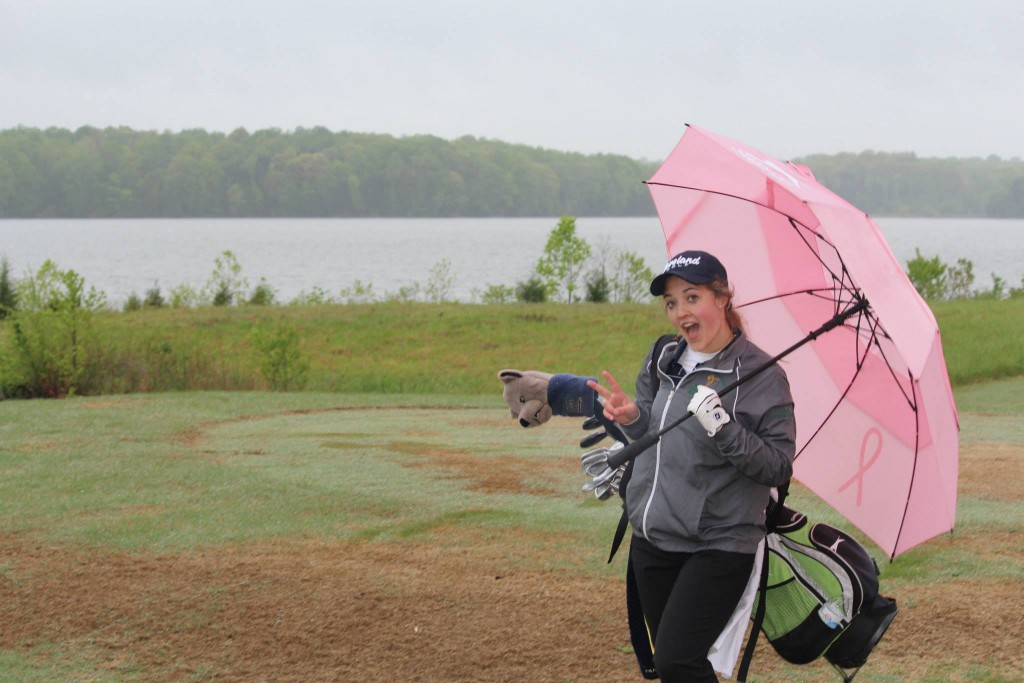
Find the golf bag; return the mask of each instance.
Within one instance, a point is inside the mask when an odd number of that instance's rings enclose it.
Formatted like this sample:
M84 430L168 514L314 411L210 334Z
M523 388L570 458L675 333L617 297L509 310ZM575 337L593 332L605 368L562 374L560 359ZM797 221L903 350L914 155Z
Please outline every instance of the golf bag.
M767 559L754 617L755 622L778 654L793 664L806 664L824 655L846 681L851 681L886 631L898 611L895 601L879 593L878 568L870 554L853 538L839 529L823 523L810 523L805 515L780 504L768 514L774 521L774 529L766 538ZM744 680L749 657L745 655L739 679ZM852 674L846 674L842 669L856 669Z

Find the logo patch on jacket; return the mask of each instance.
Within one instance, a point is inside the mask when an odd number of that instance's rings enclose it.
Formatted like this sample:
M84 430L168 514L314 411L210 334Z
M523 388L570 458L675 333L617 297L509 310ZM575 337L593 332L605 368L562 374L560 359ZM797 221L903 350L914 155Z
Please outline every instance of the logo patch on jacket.
M714 385L719 384L722 380L716 375L708 372L703 379L703 381L699 381L692 386L689 390L688 393L691 398L695 395L698 386L702 384L710 388L714 388Z

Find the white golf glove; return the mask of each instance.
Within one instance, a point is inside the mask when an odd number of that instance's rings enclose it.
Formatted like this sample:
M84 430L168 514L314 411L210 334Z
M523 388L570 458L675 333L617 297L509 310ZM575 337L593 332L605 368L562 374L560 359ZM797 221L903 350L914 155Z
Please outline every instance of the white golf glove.
M695 415L701 424L706 430L709 437L713 437L723 426L731 421L731 417L722 406L718 393L704 385L699 385L688 406L688 410Z

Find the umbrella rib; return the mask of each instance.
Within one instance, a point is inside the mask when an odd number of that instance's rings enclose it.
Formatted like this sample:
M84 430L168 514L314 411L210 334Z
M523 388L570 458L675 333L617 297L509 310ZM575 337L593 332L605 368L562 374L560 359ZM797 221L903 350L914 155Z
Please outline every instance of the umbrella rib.
M910 503L916 479L916 471L919 458L920 440L920 415L915 405L914 410L915 430L915 438L913 463L909 485L905 499L905 504L904 511L896 537L892 547L893 549L890 556L890 560L894 559L909 512ZM913 382L911 382L911 388L915 396L915 403L916 405L916 392Z
M854 286L845 263L837 247L824 236L815 232L792 217L776 208L748 198L725 192L671 183L649 181L643 181L646 185L672 188L692 191L727 197L757 205L783 216L787 219L807 248L814 256L822 267L829 273L839 290L851 294L856 301L863 298L862 293ZM842 267L843 277L838 276L811 245L803 231L814 233L816 239L830 247ZM832 299L838 303L834 312L838 314L841 298L833 295ZM821 290L806 290L807 292L830 291L822 288ZM764 301L775 297L759 300ZM834 286L831 291L837 291Z
M815 296L823 300L844 304L844 306L837 306L834 312L838 315L840 307L844 309L850 307L847 305L857 303L858 299L854 290L843 290L848 292L853 295L853 299L838 299L833 295L826 296L824 293L834 293L836 288L825 288L823 287L790 291L780 293L754 300L747 301L736 306L738 308L766 302L777 299L804 294Z
M856 371L841 395L837 399L833 407L825 418L820 423L814 432L808 439L798 453L795 454L794 461L796 461L818 435L835 413L846 398L847 395L851 390L863 367L863 358L858 358L856 365Z

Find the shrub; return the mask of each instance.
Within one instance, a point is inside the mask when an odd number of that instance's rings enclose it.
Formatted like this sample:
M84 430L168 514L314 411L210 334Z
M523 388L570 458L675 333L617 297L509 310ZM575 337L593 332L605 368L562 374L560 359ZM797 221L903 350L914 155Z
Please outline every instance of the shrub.
M154 283L154 286L147 290L144 297L143 304L144 308L162 308L166 306L166 302L157 283Z
M452 271L452 263L446 259L442 259L431 268L429 277L424 290L425 300L432 303L440 303L448 301L455 284L456 278Z
M348 304L359 303L369 303L374 301L376 297L373 291L373 287L372 283L364 283L357 278L350 287L344 288L340 291L340 296L343 302Z
M241 276L241 267L232 251L226 249L214 260L214 269L204 288L204 299L208 299L214 306L227 306L245 301L244 293L248 286L248 281Z
M549 234L543 255L538 262L535 269L538 276L544 278L547 294L557 294L564 286L566 303L574 303L577 281L592 251L586 240L576 235L575 217L563 216L557 225Z
M10 273L10 265L5 255L0 261L0 319L3 319L17 309L17 285Z
M528 303L543 303L547 301L548 297L548 286L539 276L533 275L528 280L519 282L516 286L515 293L517 301Z
M301 306L306 305L322 305L335 303L334 298L318 286L314 286L309 293L302 289L289 303L289 305Z
M254 289L247 302L249 305L268 306L276 305L276 291L266 282L265 278L261 278L259 282Z
M486 287L481 297L482 303L487 304L503 304L515 300L516 296L516 292L515 288L505 285L499 285L491 284Z
M175 309L186 308L191 308L201 303L201 297L197 291L187 284L181 284L171 289L170 294L170 306Z
M915 258L909 260L907 264L908 268L907 274L912 283L922 297L927 300L939 300L945 297L947 284L946 277L947 265L941 262L938 256L928 259L922 256L919 249L915 249Z
M586 282L586 301L593 303L604 303L609 301L611 285L608 277L603 270L592 270L588 275Z
M309 365L301 349L299 334L293 324L281 319L274 323L255 327L251 334L251 341L260 354L260 369L262 375L270 387L275 390L301 389L305 386Z
M143 306L143 300L133 291L128 297L124 303L122 309L125 312L140 311Z
M47 260L34 275L27 278L19 284L20 309L12 315L11 344L5 355L5 383L17 385L19 394L30 396L57 397L79 393L87 389L88 378L99 371L94 362L98 346L93 334L92 315L105 306L105 296L90 286L87 290L83 278L72 270L61 270L51 261Z

